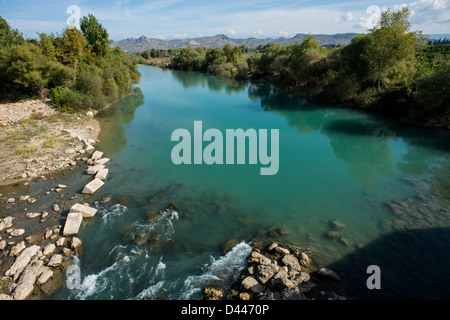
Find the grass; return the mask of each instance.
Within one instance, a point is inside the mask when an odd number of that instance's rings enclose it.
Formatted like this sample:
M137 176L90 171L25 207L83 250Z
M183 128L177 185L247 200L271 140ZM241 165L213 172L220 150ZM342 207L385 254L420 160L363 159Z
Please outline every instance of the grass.
M14 149L14 152L18 155L23 156L21 157L27 158L31 157L39 148L38 146L19 146Z

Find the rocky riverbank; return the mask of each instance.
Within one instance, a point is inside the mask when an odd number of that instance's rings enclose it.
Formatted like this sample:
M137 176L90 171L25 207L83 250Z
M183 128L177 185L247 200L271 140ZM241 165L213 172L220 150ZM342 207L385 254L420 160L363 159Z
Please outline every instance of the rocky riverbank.
M90 143L95 143L100 131L100 124L93 118L94 113L89 111L85 114L61 113L54 109L49 101L32 100L19 103L0 104L0 140L2 147L0 151L0 161L2 165L0 169L0 185L6 185L35 178L76 165L75 159L84 154L84 146L81 139Z
M108 173L105 164L110 160L102 157L103 153L95 150L96 139L100 129L98 122L93 119L93 113L89 111L86 115L74 114L59 114L47 102L37 101L29 101L22 103L0 105L0 138L5 146L0 153L0 159L4 164L0 173L1 180L0 197L0 285L0 300L9 300L38 299L54 294L66 281L65 271L74 261L75 257L82 255L81 242L77 235L83 219L94 217L97 210L87 203L89 197L103 185ZM88 173L77 175L78 181L64 177L74 170ZM16 150L30 150L23 154ZM89 175L96 175L88 183ZM81 183L86 184L84 188L79 188ZM74 222L70 217L77 217Z
M323 267L318 267L312 261L309 255L310 249L297 246L291 244L274 242L267 246L262 245L259 241L252 242L253 248L251 253L247 258L247 264L237 280L228 291L218 287L210 286L205 287L203 292L205 300L325 300L345 300L350 299L330 289L326 282L338 283L340 279L339 275L330 269Z

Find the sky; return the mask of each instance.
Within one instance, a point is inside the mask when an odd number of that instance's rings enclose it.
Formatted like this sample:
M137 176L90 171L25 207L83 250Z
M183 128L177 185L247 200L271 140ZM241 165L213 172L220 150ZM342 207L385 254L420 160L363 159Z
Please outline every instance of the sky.
M221 34L236 38L247 38L251 37L262 38L293 37L298 33L321 34L352 33L365 33L373 24L380 11L390 8L396 10L407 5L412 13L410 19L413 30L421 30L427 34L450 34L450 0L403 0L338 1L330 0L320 1L304 0L292 1L280 0L276 1L258 0L158 0L154 1L132 0L98 0L94 1L72 0L0 0L0 16L7 20L11 27L19 29L25 36L35 38L39 32L56 33L63 31L69 21L76 21L77 16L86 16L90 13L94 14L107 30L112 40L119 40L127 38L144 36L163 39L172 39L191 38Z

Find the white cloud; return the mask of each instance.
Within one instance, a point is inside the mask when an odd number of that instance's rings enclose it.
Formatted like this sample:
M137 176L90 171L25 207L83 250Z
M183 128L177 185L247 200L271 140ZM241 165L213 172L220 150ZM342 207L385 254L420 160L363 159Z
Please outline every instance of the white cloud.
M345 21L352 21L354 17L352 13L350 12L348 12L342 16L342 19Z

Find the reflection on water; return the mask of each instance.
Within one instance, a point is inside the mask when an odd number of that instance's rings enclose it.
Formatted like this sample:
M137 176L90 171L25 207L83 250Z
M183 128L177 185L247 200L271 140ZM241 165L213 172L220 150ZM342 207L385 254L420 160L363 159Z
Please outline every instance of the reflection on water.
M111 143L104 143L101 145L103 153L112 154L119 154L126 147L127 143L124 126L131 123L135 117L135 110L144 104L144 96L141 89L135 87L133 94L130 95L119 100L109 108L102 111L96 116L101 125L101 131L98 139L103 142L104 138Z
M85 278L84 291L75 294L64 292L61 296L73 298L201 299L201 285L223 283L236 275L225 272L227 268L238 270L250 241L289 241L314 249L317 266L334 266L350 284L349 295L370 299L374 294L364 289L366 276L364 266L378 263L389 273L383 285L395 287L399 274L393 275L391 269L415 263L414 259L403 261L403 248L412 249L405 241L417 242L430 233L421 231L436 229L438 238L445 239L450 224L449 199L450 147L449 132L414 127L373 115L311 103L300 97L283 92L264 82L241 82L193 72L169 71L143 66L140 87L133 96L122 99L111 108L99 114L102 130L100 148L110 159L110 175L106 184L92 199L97 201L109 195L110 203L98 202L101 214L80 233L85 247L80 266ZM276 128L280 130L280 170L276 176L263 177L258 174L259 168L249 165L232 166L174 165L169 158L173 144L170 139L173 129L186 128L191 131L194 120L202 120L205 128L248 128L263 129ZM409 290L420 291L416 296L423 297L435 290L436 280L431 272L414 286L414 273L407 273L408 286L398 286L399 290L385 290L376 297L400 298L409 297ZM450 265L449 258L440 256L446 244L421 241L429 251L428 264L441 260L443 266ZM224 243L235 244L231 254L225 256ZM167 215L169 207L177 212L176 218ZM449 275L444 272L439 279L450 281ZM384 249L393 251L386 255L380 254ZM445 297L446 291L441 290L439 294Z

